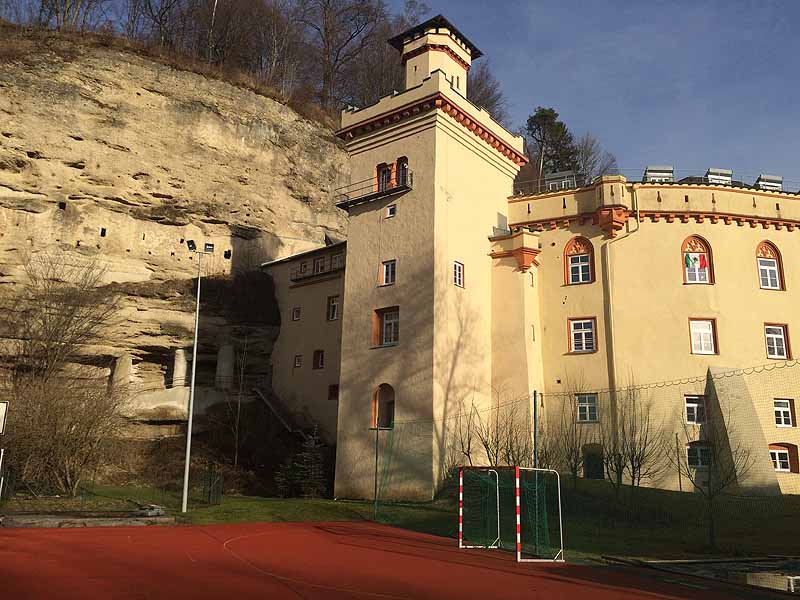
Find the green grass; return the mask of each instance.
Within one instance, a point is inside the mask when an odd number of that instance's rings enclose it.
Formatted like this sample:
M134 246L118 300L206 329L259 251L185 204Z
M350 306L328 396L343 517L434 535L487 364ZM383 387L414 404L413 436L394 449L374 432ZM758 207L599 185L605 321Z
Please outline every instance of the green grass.
M597 559L601 554L642 558L694 558L716 556L747 556L771 554L796 554L796 541L800 536L800 498L791 497L721 501L718 505L718 550L711 550L706 543L707 528L701 498L694 494L648 489L639 490L631 501L623 489L624 509L620 510L612 489L606 482L579 480L576 489L568 479L563 488L565 546L568 559ZM131 510L138 504L158 504L166 507L181 523L200 524L247 522L352 521L373 519L373 504L369 502L269 498L227 495L218 506L203 506L197 492L190 497L190 510L185 516L180 513L180 492L142 487L93 487L93 494L75 499L14 497L5 505L4 510L16 512ZM457 505L454 494L448 492L435 503L382 503L378 514L381 522L407 529L455 539L457 531Z

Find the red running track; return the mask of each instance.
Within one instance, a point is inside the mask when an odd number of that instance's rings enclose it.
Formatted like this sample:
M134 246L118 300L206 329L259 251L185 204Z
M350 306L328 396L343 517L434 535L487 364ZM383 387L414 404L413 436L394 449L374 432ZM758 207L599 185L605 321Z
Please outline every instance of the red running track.
M268 523L182 527L134 527L71 529L0 529L0 599L45 599L204 600L295 599L314 600L365 599L510 600L590 598L594 600L647 598L682 599L720 599L765 597L727 587L714 590L707 581L678 582L663 574L639 570L571 565L516 564L511 554L496 551L458 550L455 541L371 523Z

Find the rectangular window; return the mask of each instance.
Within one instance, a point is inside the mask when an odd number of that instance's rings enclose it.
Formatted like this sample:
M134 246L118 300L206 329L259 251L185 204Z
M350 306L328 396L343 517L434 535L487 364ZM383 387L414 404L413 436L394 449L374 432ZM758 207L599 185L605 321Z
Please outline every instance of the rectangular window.
M382 262L382 285L393 285L396 280L396 260L390 260Z
M691 348L692 354L716 354L716 345L715 324L714 320L694 320L690 319Z
M709 270L709 265L708 254L705 252L684 252L685 276L686 283L710 283Z
M331 261L331 269L334 270L340 269L344 266L343 253L337 253L332 256Z
M570 284L590 283L591 279L590 266L590 254L582 254L580 255L574 255L569 257L569 263L570 275L569 280Z
M386 207L386 218L391 218L396 216L397 212L397 208L396 204L391 204Z
M702 424L706 422L705 405L705 397L698 395L685 395L685 413L686 423L691 424Z
M793 400L787 399L774 399L774 406L775 422L777 427L794 427L793 412Z
M774 359L789 359L787 332L785 325L776 325L765 325L764 329L765 333L767 352L767 357Z
M294 358L294 362L293 364L294 368L300 368L302 365L302 355L295 355Z
M596 350L595 331L595 318L589 319L581 319L569 320L570 338L570 352L578 353L587 352L593 352Z
M790 472L790 467L789 454L787 450L770 450L770 457L772 461L774 470L782 472Z
M301 307L297 306L296 306L292 308L292 320L295 321L299 321L301 317Z
M695 444L687 447L687 462L689 467L696 468L708 468L711 463L711 449L707 446Z
M459 287L465 287L464 282L464 265L459 262L454 262L454 284Z
M314 259L313 264L313 274L319 274L324 272L324 265L325 261L323 257Z
M337 295L328 297L327 302L327 321L334 321L338 319L339 313L339 298L341 298Z
M328 401L338 401L339 397L339 384L332 384L328 386Z
M307 270L307 262L304 261L300 263L299 272L301 273L305 273Z
M315 350L313 354L313 363L312 365L313 369L323 369L325 365L324 358L324 350Z
M777 260L768 258L758 258L760 285L761 289L771 289L776 290L780 289L780 280Z
M390 345L398 343L399 339L399 309L393 308L377 312L379 329L377 341L379 345Z
M577 418L578 422L596 422L598 419L597 396L596 394L577 394L577 407L578 411Z

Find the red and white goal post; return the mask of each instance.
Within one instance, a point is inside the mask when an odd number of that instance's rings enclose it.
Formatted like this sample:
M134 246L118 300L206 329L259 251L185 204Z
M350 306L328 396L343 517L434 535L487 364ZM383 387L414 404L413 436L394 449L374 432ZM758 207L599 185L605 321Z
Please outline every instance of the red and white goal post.
M510 467L463 467L459 469L459 519L458 538L459 548L496 549L514 550L517 562L563 562L564 558L560 476L555 470L514 466Z

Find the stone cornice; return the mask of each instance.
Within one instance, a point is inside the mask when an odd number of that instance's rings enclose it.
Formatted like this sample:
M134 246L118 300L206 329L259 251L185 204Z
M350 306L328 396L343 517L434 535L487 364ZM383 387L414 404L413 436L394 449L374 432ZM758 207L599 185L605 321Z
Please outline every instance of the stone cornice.
M747 225L751 228L762 227L762 229L769 229L793 231L800 228L800 221L780 218L717 212L687 211L648 211L640 211L639 218L640 222L649 219L653 222L703 223L707 221L713 224L719 224L743 226ZM524 227L531 228L535 231L543 231L569 227L572 222L581 225L589 223L598 225L613 237L615 231L621 229L629 218L635 218L636 212L618 207L603 207L597 211L527 221L511 224L514 231Z
M498 152L516 164L521 166L528 162L526 157L509 146L475 120L464 110L439 91L429 96L402 106L373 118L338 131L337 136L346 141L352 140L359 136L390 126L430 110L439 109L481 139Z
M426 52L431 51L438 51L446 53L455 61L467 71L470 71L470 65L448 46L441 44L426 44L408 52L402 56L403 65L409 60Z

